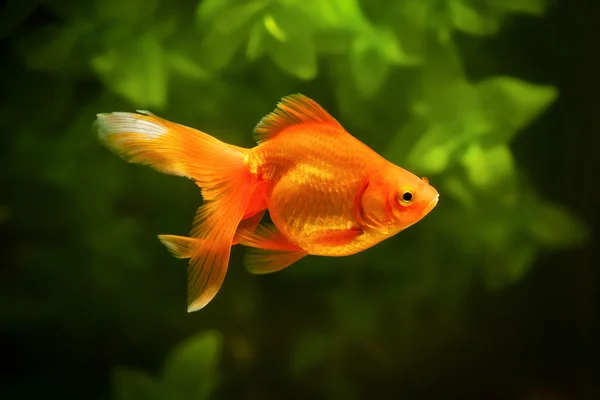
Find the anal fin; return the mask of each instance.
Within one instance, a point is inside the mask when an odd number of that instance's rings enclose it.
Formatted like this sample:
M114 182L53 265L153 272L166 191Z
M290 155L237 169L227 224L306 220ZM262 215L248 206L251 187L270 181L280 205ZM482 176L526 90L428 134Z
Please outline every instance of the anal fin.
M197 239L189 237L173 235L158 235L159 240L164 244L174 257L183 259L190 258L193 247Z
M259 224L253 232L246 230L242 230L238 231L239 243L245 246L252 247L246 252L245 262L247 270L254 274L265 274L275 272L283 269L294 263L309 254L298 246L290 242L272 223Z
M190 237L174 235L160 234L158 238L174 257L182 259L190 258L193 248L198 245L196 241L203 240ZM265 212L261 211L241 221L238 226L238 230L235 235L232 244L232 246L239 243L238 231L252 232L255 230Z
M265 250L262 249L251 248L246 252L245 261L246 268L250 273L257 274L266 274L279 271L287 267L306 256L307 252L301 251Z

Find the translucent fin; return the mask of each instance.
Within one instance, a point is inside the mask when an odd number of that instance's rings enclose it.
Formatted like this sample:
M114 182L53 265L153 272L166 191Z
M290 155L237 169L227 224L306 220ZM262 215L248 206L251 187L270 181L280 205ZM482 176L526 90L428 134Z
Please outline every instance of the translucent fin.
M240 153L245 153L247 149L229 145L207 134L192 128L171 122L145 111L140 111L145 114L118 112L99 114L93 125L101 142L115 153L130 162L148 165L161 172L190 178L196 180L199 186L203 188L213 182L215 172L229 169L228 160L237 159Z
M244 234L253 233L256 229L260 222L265 212L264 210L242 220L239 224L235 235L233 241L232 245L240 243L240 233L243 232Z
M261 119L254 130L255 138L258 143L263 142L272 138L291 126L303 124L324 124L332 126L336 128L343 129L340 123L334 118L317 103L313 100L301 94L294 94L285 97L278 103L276 109Z
M266 274L279 271L287 267L306 256L307 252L300 251L262 250L264 249L249 248L246 254L245 259L246 268L250 273L257 274Z
M232 172L214 176L214 182L219 184L212 187L204 188L205 198L210 199L198 209L191 236L198 239L192 251L188 273L188 311L192 312L201 309L212 300L220 288L224 279L229 261L230 251L238 225L243 216L255 183L244 168L242 159L237 176Z
M245 263L248 271L255 274L264 274L278 271L292 264L308 254L302 251L274 250L268 250L251 248L246 252ZM194 238L172 235L158 235L161 241L176 258L190 258L190 254L195 242L199 240ZM254 222L258 223L261 220L255 216L241 222L238 232L243 229L246 235L249 236L256 226ZM252 242L257 245L262 245L269 248L296 248L295 246L282 243L276 241L272 243L265 240L258 239ZM236 244L235 237L232 244ZM239 238L239 234L236 234L236 238Z
M299 247L288 240L272 223L259 224L253 233L245 230L240 230L237 235L241 244L252 248L247 251L245 259L246 268L250 272L256 274L264 274L278 271L292 264L308 254Z
M172 235L158 235L159 240L164 244L174 257L181 258L191 258L191 252L197 239L189 237L180 236Z
M191 257L192 250L199 239L189 237L173 235L158 235L159 240L163 243L174 257L183 259ZM265 212L263 211L256 213L255 215L241 221L238 226L238 230L244 230L252 233L256 228ZM239 239L236 234L232 242L232 246L239 243Z
M245 246L269 250L298 251L303 251L300 247L292 243L278 230L274 224L270 223L261 224L252 232L245 230L238 231L239 243Z
M149 113L139 114L118 112L109 114L99 114L94 124L100 140L108 147L128 161L148 165L160 171L193 179L201 187L204 203L199 209L188 241L170 236L163 243L178 257L191 257L188 269L188 312L200 310L213 299L223 282L227 269L232 242L239 223L243 217L257 184L256 179L245 169L244 160L248 150L227 144L203 132L165 120Z

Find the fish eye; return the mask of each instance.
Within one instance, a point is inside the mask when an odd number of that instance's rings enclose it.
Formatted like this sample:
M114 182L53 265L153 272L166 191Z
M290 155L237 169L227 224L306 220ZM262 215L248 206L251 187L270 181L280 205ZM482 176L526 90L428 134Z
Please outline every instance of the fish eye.
M414 197L413 193L409 190L401 190L397 195L397 199L400 204L404 206L407 206L411 204L414 198Z

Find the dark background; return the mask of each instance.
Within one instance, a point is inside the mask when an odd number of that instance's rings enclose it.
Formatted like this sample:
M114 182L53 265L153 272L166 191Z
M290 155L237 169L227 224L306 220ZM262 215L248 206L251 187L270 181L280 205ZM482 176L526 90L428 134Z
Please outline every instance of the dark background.
M170 119L202 129L234 144L252 146L250 129L284 95L299 91L317 99L355 135L382 153L389 154L389 132L411 116L405 98L389 94L393 85L408 78L394 71L375 97L349 105L338 97L349 79L324 66L344 62L340 55L319 55L319 74L302 79L269 60L234 62L214 73L212 83L194 81L192 73L170 80L167 98L144 102L144 89L129 97L107 82L119 79L90 68L95 51L120 41L100 43L104 27L76 36L80 42L63 59L52 30L39 30L94 18L99 9L66 1L0 1L0 167L0 335L2 368L0 394L1 399L206 398L198 392L169 394L162 367L175 345L208 329L221 344L209 373L190 364L191 382L210 379L210 398L237 399L325 398L401 398L600 399L599 261L595 234L598 227L598 70L598 3L588 0L555 1L544 16L511 15L493 35L471 35L458 29L453 36L467 76L473 81L499 74L558 88L558 98L510 143L519 173L527 177L523 187L562 207L586 226L587 238L542 247L517 277L505 279L503 269L516 249L502 246L492 255L473 238L487 233L486 219L452 217L450 207L461 208L443 188L454 172L432 172L430 179L442 194L439 206L424 221L362 255L345 259L308 259L281 273L257 277L244 272L241 264L244 249L234 249L225 285L211 304L199 313L185 314L185 262L171 258L156 239L158 233L184 234L201 199L192 183L123 162L99 145L89 128L97 112L149 108ZM158 10L180 7L169 44L186 52L190 36L184 15L195 12L196 2L179 0ZM387 4L360 2L368 18L386 24ZM145 7L125 0L107 5L117 16ZM481 215L495 214L492 200L480 200ZM496 185L488 198L502 197L506 186ZM103 20L129 27L127 19L108 16ZM501 261L486 268L486 254ZM120 365L139 372L118 373ZM393 102L401 111L396 115L389 112ZM501 217L517 222L520 213ZM510 207L518 211L525 203L519 201ZM353 107L364 113L351 118ZM132 36L140 47L143 35ZM463 232L465 225L475 236Z

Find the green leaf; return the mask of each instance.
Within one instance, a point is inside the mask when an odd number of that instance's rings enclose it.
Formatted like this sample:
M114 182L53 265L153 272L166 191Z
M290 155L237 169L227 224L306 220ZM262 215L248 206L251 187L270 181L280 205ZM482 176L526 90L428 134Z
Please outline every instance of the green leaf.
M201 0L198 4L196 11L196 20L200 23L204 23L219 18L219 13L231 8L235 1L236 0Z
M213 20L211 24L211 29L212 29L225 34L240 30L241 29L247 29L252 21L256 19L260 16L260 12L269 4L267 1L259 0L242 2L242 4L227 8L220 13L218 17ZM202 24L201 19L198 23Z
M407 0L396 3L396 12L402 21L417 26L419 31L422 31L433 26L431 24L436 22L436 19L431 17L435 15L434 10L438 5L430 1L414 0Z
M427 131L429 124L422 118L414 117L402 126L400 130L393 137L383 154L385 158L398 165L404 165L407 156L423 134Z
M278 43L271 45L269 54L275 63L283 70L298 78L305 80L312 80L317 74L317 65L316 50L311 39L303 36L291 37L288 43Z
M523 81L516 78L505 76L496 76L484 80L477 83L476 87L482 110L486 118L494 128L492 134L495 140L501 142L509 141L518 131L529 124L557 98L558 92L553 86L545 85L538 85Z
M475 210L477 207L476 197L473 192L472 188L468 185L466 181L455 176L451 176L446 178L443 182L444 191L450 196L457 200L461 205L464 208L471 211Z
M423 61L418 57L408 55L403 49L399 40L393 30L389 27L384 26L377 29L376 41L380 50L388 60L395 64L400 65L410 66L418 64Z
M279 9L274 12L264 16L263 22L269 35L268 53L273 60L281 69L298 78L305 80L313 79L317 74L317 58L315 45L311 33L310 22L299 18L288 10Z
M351 30L355 32L361 32L368 28L370 24L368 20L364 15L362 11L358 0L295 0L293 8L303 14L303 18L310 20L320 31L327 31L343 29L344 30Z
M170 69L182 76L189 79L202 81L206 80L210 77L210 73L204 69L184 53L178 52L169 52L168 56L166 57L167 63Z
M249 60L254 61L261 57L265 51L265 38L267 34L264 25L262 21L255 21L251 29L249 38L247 43L246 50L246 55Z
M437 174L444 171L461 155L460 150L468 148L466 147L485 132L477 126L477 122L470 123L466 117L463 121L459 120L452 122L432 124L418 140L407 156L407 163L412 169L419 170L421 174Z
M239 30L225 34L217 31L218 30L211 30L202 40L199 47L199 52L202 56L202 64L208 69L217 71L222 69L227 65L246 37L246 32L243 30Z
M334 54L347 54L355 37L370 29L370 23L363 14L359 4L357 0L330 0L326 1L318 0L301 0L294 3L294 12L298 14L301 19L309 21L314 30L315 45L319 52Z
M464 0L449 0L449 7L450 17L454 26L458 29L464 32L475 35L488 35L496 33L498 29L498 24L497 20L486 18Z
M395 35L391 29L383 28L377 30L360 33L353 42L350 51L350 65L359 93L366 98L371 98L376 95L385 81L390 69L394 64L407 65L415 64L419 60L405 54L402 50L400 45Z
M254 21L260 20L260 11L265 7L266 3L262 1L253 1L230 8L225 8L219 11L218 17L211 21L210 26L207 33L200 44L199 52L202 56L203 64L208 68L214 70L221 70L229 63L231 59L242 44L248 37ZM202 27L208 22L204 20L206 13L199 12L199 23Z
M432 31L446 28L449 24L447 13L439 13L440 3L428 1L416 0L405 0L392 3L389 12L390 16L393 15L393 26L395 31L402 40L403 45L411 54L415 54L423 57L430 53L432 38Z
M314 42L318 53L322 54L339 55L347 55L349 52L355 37L355 35L351 30L339 29L340 30L330 29L332 30L317 31L314 36L315 38Z
M183 399L207 399L217 383L217 374L218 362L221 355L222 339L220 334L215 331L209 331L190 338L177 346L169 355L165 363L162 376L165 389Z
M112 370L113 394L113 400L158 400L163 399L159 383L144 373L132 368L124 367L118 367Z
M589 240L589 233L584 223L571 214L563 207L545 202L531 210L531 222L529 226L530 233L542 244L549 247L564 248L582 244Z
M500 10L508 12L521 13L534 15L539 16L543 15L546 11L549 5L549 1L545 0L490 0L490 5Z
M359 92L356 84L351 84L355 81L352 71L348 66L347 58L344 53L344 57L337 57L328 64L328 76L336 76L335 93L336 104L339 110L340 115L344 117L345 123L350 123L362 131L367 132L372 129L373 123L373 115L368 108L372 101L363 97Z
M438 139L439 135L435 131L427 136L425 140L421 141L421 147L412 151L407 158L407 163L412 169L419 170L423 174L439 174L446 170L449 166L451 153L453 153L456 147L456 144L452 142L438 143L443 141L443 139ZM432 142L432 146L426 146L422 144L428 142Z
M93 68L107 87L111 89L116 93L126 98L137 106L161 108L165 106L167 91L167 75L166 66L161 45L153 34L149 32L144 33L134 38L132 32L112 31L105 45L105 50L93 57L90 61Z
M280 42L284 43L288 41L288 36L285 31L279 24L276 20L272 13L267 13L263 18L263 22L267 32L275 39Z
M370 98L376 94L385 80L389 71L392 62L375 46L370 38L361 35L355 39L352 45L350 56L350 66L352 70L354 79L360 94L366 98Z
M433 123L444 123L453 122L459 119L465 119L480 120L477 124L481 124L481 118L479 114L477 93L476 89L466 78L461 60L454 45L450 43L432 45L422 70L419 82L420 86L415 88L415 101L418 105L413 108L421 116L426 118Z
M503 187L502 194L506 195L506 187L515 176L514 162L511 151L507 145L502 144L491 147L484 147L478 143L472 143L462 156L461 160L467 172L467 175L472 185L479 189L488 190Z

